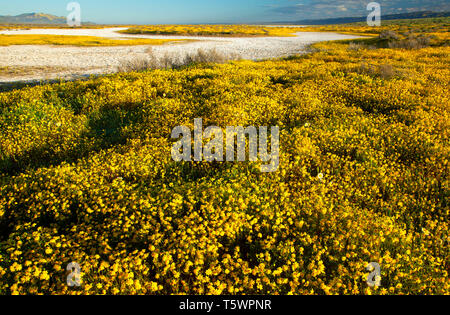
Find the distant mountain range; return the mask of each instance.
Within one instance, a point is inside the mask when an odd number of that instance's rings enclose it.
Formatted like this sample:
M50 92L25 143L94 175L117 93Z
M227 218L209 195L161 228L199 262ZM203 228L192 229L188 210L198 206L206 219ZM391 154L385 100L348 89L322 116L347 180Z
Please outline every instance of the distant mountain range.
M4 16L0 15L0 24L67 24L67 17L60 17L49 14L39 13L26 13L14 16ZM94 23L87 22L83 24L92 24Z
M362 22L366 22L368 17L344 17L342 18L314 19L303 20L297 21L288 21L271 23L271 24L302 25L319 25L340 24ZM450 17L450 12L440 12L424 11L419 12L415 12L399 14L382 15L382 20L393 20L410 19L427 18L446 17Z

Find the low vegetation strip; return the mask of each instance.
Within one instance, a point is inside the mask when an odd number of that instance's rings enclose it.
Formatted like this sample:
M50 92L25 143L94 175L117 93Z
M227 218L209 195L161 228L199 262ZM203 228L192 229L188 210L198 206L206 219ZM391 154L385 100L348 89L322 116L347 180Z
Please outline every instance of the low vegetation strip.
M429 36L436 36L443 40L449 40L449 35L450 17L443 17L439 18L433 18L389 21L382 21L382 25L379 27L372 27L367 25L367 23L354 23L339 25L307 26L298 31L335 32L345 34L373 36L378 36L380 33L389 31L396 32L400 34L414 32L428 35Z
M266 36L295 36L294 33L300 30L300 27L268 27L244 25L155 25L150 26L135 26L120 32L127 34L140 34L163 35L173 35L196 36L209 36L232 37L243 37Z
M107 25L91 24L84 24L80 26L76 27L69 26L66 24L16 24L4 23L0 23L0 30L19 30L42 29L79 29L101 29L113 27L124 27L124 25L117 25L111 24Z
M298 32L335 32L345 34L371 36L377 36L384 31L394 31L400 33L415 31L426 32L431 35L437 36L444 40L448 40L448 30L450 23L450 17L434 18L387 21L383 21L381 27L373 27L369 26L365 23L352 23L340 25L309 26L305 27L268 26L244 25L158 25L134 26L120 32L122 33L129 34L175 35L196 36L213 36L236 37L269 36L293 36Z
M78 36L56 35L0 35L0 46L21 45L58 45L81 46L116 46L139 45L163 45L174 41L170 39L139 39L135 38L129 39L112 39L90 36ZM176 41L185 41L181 39Z

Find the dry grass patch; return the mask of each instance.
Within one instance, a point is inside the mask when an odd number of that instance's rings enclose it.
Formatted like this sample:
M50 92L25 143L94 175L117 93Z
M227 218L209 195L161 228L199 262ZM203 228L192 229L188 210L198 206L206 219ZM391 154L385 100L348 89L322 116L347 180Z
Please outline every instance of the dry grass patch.
M195 53L188 53L184 56L181 56L167 53L161 57L157 57L151 47L146 50L147 56L145 57L135 58L121 63L118 68L118 72L136 72L157 69L175 69L195 64L214 63L224 63L231 60L238 60L242 58L237 54L223 54L215 49L207 50L200 49Z

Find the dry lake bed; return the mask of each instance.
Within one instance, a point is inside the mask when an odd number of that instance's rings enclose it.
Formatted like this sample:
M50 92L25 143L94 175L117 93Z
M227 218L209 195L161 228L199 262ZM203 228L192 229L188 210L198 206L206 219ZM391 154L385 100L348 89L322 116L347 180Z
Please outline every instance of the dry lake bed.
M92 47L56 46L44 45L16 45L12 46L0 46L0 83L54 79L72 79L97 74L116 72L119 65L135 58L147 58L149 45L133 46ZM193 53L200 49L208 50L213 49L226 55L238 55L244 59L256 60L283 57L298 54L305 53L308 45L321 41L340 40L358 38L358 36L319 32L299 32L293 37L256 37L248 38L177 36L149 35L133 35L117 33L127 28L107 28L103 29L39 29L0 31L0 34L14 35L27 34L93 36L115 39L140 38L173 39L174 43L152 46L153 54L158 57L168 54L182 57L189 53ZM187 39L192 41L182 42L177 42L178 39Z

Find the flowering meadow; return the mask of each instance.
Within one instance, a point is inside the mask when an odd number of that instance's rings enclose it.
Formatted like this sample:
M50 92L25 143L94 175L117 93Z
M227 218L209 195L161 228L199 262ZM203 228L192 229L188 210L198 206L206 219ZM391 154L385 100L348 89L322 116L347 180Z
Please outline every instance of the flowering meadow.
M377 47L376 37L364 40L315 44L310 54L260 62L239 61L223 64L196 64L179 69L114 74L81 81L36 86L0 93L0 294L361 294L449 294L449 152L450 115L449 108L450 48L441 41L419 49ZM260 162L173 162L171 131L176 126L184 125L193 128L194 119L201 117L205 126L280 126L280 164L277 173L260 173ZM67 264L77 262L81 268L81 287L67 287ZM368 287L366 266L373 261L381 266L381 286ZM435 29L444 41L449 29Z
M293 33L303 30L301 27L287 27L279 26L275 27L267 26L268 27L252 25L140 25L130 27L127 29L119 32L127 34L141 34L164 35L178 35L201 36L242 37L265 36L294 36Z
M175 41L168 39L145 39L139 38L117 39L111 39L93 36L76 36L54 35L0 35L0 46L21 45L59 45L82 46L116 46L139 45L161 45ZM183 41L182 38L176 41Z

